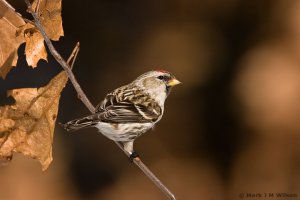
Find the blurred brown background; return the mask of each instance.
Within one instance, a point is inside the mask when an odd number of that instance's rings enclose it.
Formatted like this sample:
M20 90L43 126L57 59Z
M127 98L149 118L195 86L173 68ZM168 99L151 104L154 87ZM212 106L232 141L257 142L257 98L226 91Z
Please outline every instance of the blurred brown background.
M124 1L118 0L94 1L79 1L63 0L63 21L65 36L54 44L64 57L68 56L77 41L81 41L81 49L74 68L74 72L87 95L95 105L111 90L129 82L147 70L162 68L171 72L184 83L173 90L166 103L165 115L154 131L150 131L136 141L135 148L142 156L143 160L180 199L232 200L241 198L240 194L253 193L282 193L295 194L299 197L288 199L300 199L300 25L300 2L295 0L254 0L250 1L236 0L212 0ZM100 200L165 199L158 189L135 167L113 143L93 129L87 129L70 135L57 125L54 141L54 159L49 169L43 173L37 162L17 154L10 165L0 169L0 200L6 200L84 200ZM5 98L6 90L14 88L43 86L62 69L49 55L49 63L42 61L36 70L26 67L23 45L19 50L20 60L18 66L9 73L6 80L0 80L0 101L2 105L10 101ZM64 122L90 113L77 98L70 82L62 94L58 122ZM10 3L25 16L30 17L25 11L25 2L11 0Z

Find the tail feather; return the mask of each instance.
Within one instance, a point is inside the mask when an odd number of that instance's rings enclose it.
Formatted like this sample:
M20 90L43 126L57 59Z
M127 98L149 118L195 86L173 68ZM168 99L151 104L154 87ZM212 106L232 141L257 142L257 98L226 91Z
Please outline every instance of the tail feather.
M64 129L68 131L73 131L71 132L84 128L86 128L94 126L98 123L97 122L93 120L91 116L87 116L89 117L86 117L78 119L73 120L63 124L61 123L59 123Z

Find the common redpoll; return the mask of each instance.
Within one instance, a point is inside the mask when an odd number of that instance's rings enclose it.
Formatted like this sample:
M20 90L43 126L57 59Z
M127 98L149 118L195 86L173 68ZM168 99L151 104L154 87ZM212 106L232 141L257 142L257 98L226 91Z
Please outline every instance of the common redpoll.
M138 157L138 155L133 149L133 143L135 139L153 127L162 117L164 110L164 106L165 100L171 91L172 87L180 83L171 73L163 70L158 70L154 71L150 71L143 74L129 84L116 89L107 95L103 101L97 106L94 114L78 119L73 120L62 125L67 131L74 131L82 128L91 127L96 127L105 136L110 139L121 143L125 151L129 153L131 159Z

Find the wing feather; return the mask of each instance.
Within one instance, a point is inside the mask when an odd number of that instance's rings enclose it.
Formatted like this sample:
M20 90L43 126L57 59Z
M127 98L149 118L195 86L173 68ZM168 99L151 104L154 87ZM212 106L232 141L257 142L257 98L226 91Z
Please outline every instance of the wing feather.
M122 87L107 95L102 103L96 107L96 113L91 117L95 120L99 120L104 122L115 123L144 123L153 122L157 121L160 117L162 113L160 106L147 94L142 92L142 90L131 88L126 87Z

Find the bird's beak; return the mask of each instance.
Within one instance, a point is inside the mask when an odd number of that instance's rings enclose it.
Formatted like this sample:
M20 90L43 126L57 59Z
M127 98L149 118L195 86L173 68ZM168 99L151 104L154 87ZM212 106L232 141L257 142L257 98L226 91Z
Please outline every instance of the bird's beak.
M175 78L170 79L167 83L167 86L172 87L176 85L181 84L182 83Z

